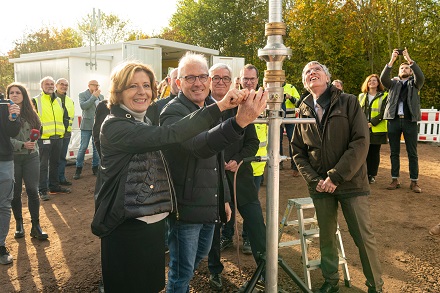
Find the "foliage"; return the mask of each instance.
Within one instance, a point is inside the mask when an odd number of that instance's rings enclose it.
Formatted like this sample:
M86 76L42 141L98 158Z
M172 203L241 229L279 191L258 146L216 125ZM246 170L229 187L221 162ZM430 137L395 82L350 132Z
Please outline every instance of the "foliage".
M340 79L344 81L345 91L357 95L365 78L372 73L380 74L389 59L393 49L407 47L411 58L417 62L424 72L426 79L425 84L421 91L422 99L422 107L434 107L440 110L440 80L435 76L440 68L439 58L440 32L440 6L438 0L308 0L301 1L284 0L283 19L287 26L287 33L284 39L285 45L292 49L292 56L284 61L287 81L295 85L300 91L303 89L301 75L304 65L311 60L317 60L329 67L333 79ZM163 31L160 37L176 41L217 49L221 55L245 57L247 63L253 63L261 70L265 70L265 63L258 58L258 49L263 48L266 42L263 23L267 22L268 8L268 1L253 1L251 6L248 1L179 0L177 11L173 16L168 28ZM397 76L397 66L404 60L400 58L394 66L393 74Z
M8 53L10 58L16 58L23 54L44 51L57 50L61 49L78 47L82 45L83 39L78 32L71 28L58 29L56 28L43 27L38 30L27 35L23 40L14 42L15 46L13 50Z
M0 56L0 91L1 93L5 93L7 85L13 82L14 80L14 75L13 68L12 64L9 63L8 58L7 56Z
M96 39L96 44L111 44L121 42L126 40L133 36L133 34L138 34L139 33L129 31L129 27L130 22L125 20L120 19L119 17L113 14L107 14L103 12L99 14L89 14L85 17L82 20L78 25L78 29L83 36L87 44L92 44L93 46Z

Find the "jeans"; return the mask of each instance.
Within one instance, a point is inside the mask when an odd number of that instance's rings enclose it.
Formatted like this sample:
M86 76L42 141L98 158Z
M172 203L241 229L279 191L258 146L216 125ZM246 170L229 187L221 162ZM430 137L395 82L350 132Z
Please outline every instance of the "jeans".
M51 190L59 189L58 172L59 161L62 145L62 139L57 139L43 140L39 139L38 142L39 149L40 167L39 190L41 192L47 192L48 188ZM43 142L51 142L47 144ZM49 178L49 184L47 183Z
M26 193L28 198L28 208L33 222L39 220L39 214L40 204L38 192L39 176L39 160L38 153L35 152L31 154L17 155L14 156L15 185L14 188L14 193L12 203L12 210L16 221L23 219L22 212L22 182L24 181Z
M76 167L78 168L82 168L84 163L84 161L85 153L88 147L90 140L92 136L92 130L81 130L81 136L80 145L76 160ZM92 161L92 167L98 167L99 163L99 156L94 143L93 138L92 139L93 156Z
M11 211L11 202L13 197L14 181L14 163L11 159L11 161L0 161L0 246L5 246L5 242L9 229L10 225Z
M283 155L283 140L284 134L283 136L284 128L286 129L286 134L288 139L288 143L289 147L288 147L291 166L292 171L293 170L297 170L296 164L294 163L293 156L293 151L291 145L290 147L291 140L292 142L293 133L295 125L293 124L283 124L280 129L280 155Z
M396 118L392 120L388 120L388 133L390 148L391 170L391 175L393 179L399 178L400 172L400 142L401 134L403 133L404 138L408 157L410 178L413 181L417 181L419 173L418 158L417 149L418 131L418 127L417 122L412 122L405 119Z
M61 151L59 164L58 169L58 178L60 182L63 181L67 181L65 175L65 168L67 163L67 159L66 159L68 148L70 141L71 136L68 137L64 137L62 140L62 146Z
M207 256L211 247L215 224L193 224L180 222L171 217L169 220L170 224L169 245L170 252L169 253L170 261L169 265L168 280L166 291L168 293L185 293L189 292L189 283L193 276L201 260Z

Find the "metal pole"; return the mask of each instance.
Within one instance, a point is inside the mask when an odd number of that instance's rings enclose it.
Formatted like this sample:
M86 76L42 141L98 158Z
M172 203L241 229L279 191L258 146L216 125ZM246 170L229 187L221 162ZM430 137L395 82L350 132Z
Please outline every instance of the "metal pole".
M285 80L285 73L282 69L283 62L285 58L291 55L291 49L285 47L283 43L283 36L286 32L286 27L282 20L282 0L269 0L269 22L265 26L265 34L267 37L267 45L262 49L258 49L258 55L261 59L266 61L267 69L264 73L264 82L269 95L267 115L268 121L268 157L267 172L268 178L266 190L267 197L266 202L266 276L265 292L270 293L277 293L278 263L278 225L279 203L279 168L280 156L279 152L280 146L280 126L282 122L282 112L281 107L284 92L282 86Z

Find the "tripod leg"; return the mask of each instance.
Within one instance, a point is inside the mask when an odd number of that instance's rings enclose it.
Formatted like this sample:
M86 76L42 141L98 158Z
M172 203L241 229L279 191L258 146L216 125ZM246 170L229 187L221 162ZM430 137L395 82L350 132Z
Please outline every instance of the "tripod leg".
M297 285L302 291L308 293L313 293L295 272L285 263L283 259L279 258L278 260L279 264L281 267L289 276Z
M262 256L256 270L249 281L243 292L244 293L252 293L252 292L256 285L259 279L260 278L265 267L265 260Z

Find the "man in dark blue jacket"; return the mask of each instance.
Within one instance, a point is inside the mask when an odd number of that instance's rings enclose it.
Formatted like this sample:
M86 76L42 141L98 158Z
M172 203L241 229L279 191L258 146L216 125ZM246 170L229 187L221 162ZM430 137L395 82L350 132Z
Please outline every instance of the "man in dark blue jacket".
M189 291L189 283L200 261L207 256L211 246L215 224L220 222L229 220L231 212L229 205L230 197L224 171L224 159L222 149L241 138L247 125L254 121L265 107L267 94L251 92L244 90L233 89L226 94L232 96L247 96L246 101L239 106L236 116L224 121L220 121L209 130L201 133L184 143L163 151L168 162L177 197L177 212L175 216L170 218L170 232L169 239L170 259L167 288L167 292L185 293ZM216 102L209 94L209 87L211 80L209 76L207 60L201 55L188 52L179 62L177 84L181 90L176 98L166 105L160 116L160 125L170 125L196 110Z
M425 78L420 68L409 56L407 49L403 50L402 54L407 62L402 63L399 68L398 79L390 79L390 74L392 66L400 52L398 49L394 49L390 61L383 70L380 77L382 84L389 90L388 99L383 118L388 120L388 135L390 147L391 171L392 181L388 188L390 190L394 190L400 187L400 183L398 179L400 174L400 140L403 132L408 155L410 178L410 188L413 192L420 193L421 189L418 184L418 175L419 171L418 164L417 144L418 138L418 127L417 122L421 120L420 101L420 97L419 93L424 83Z

